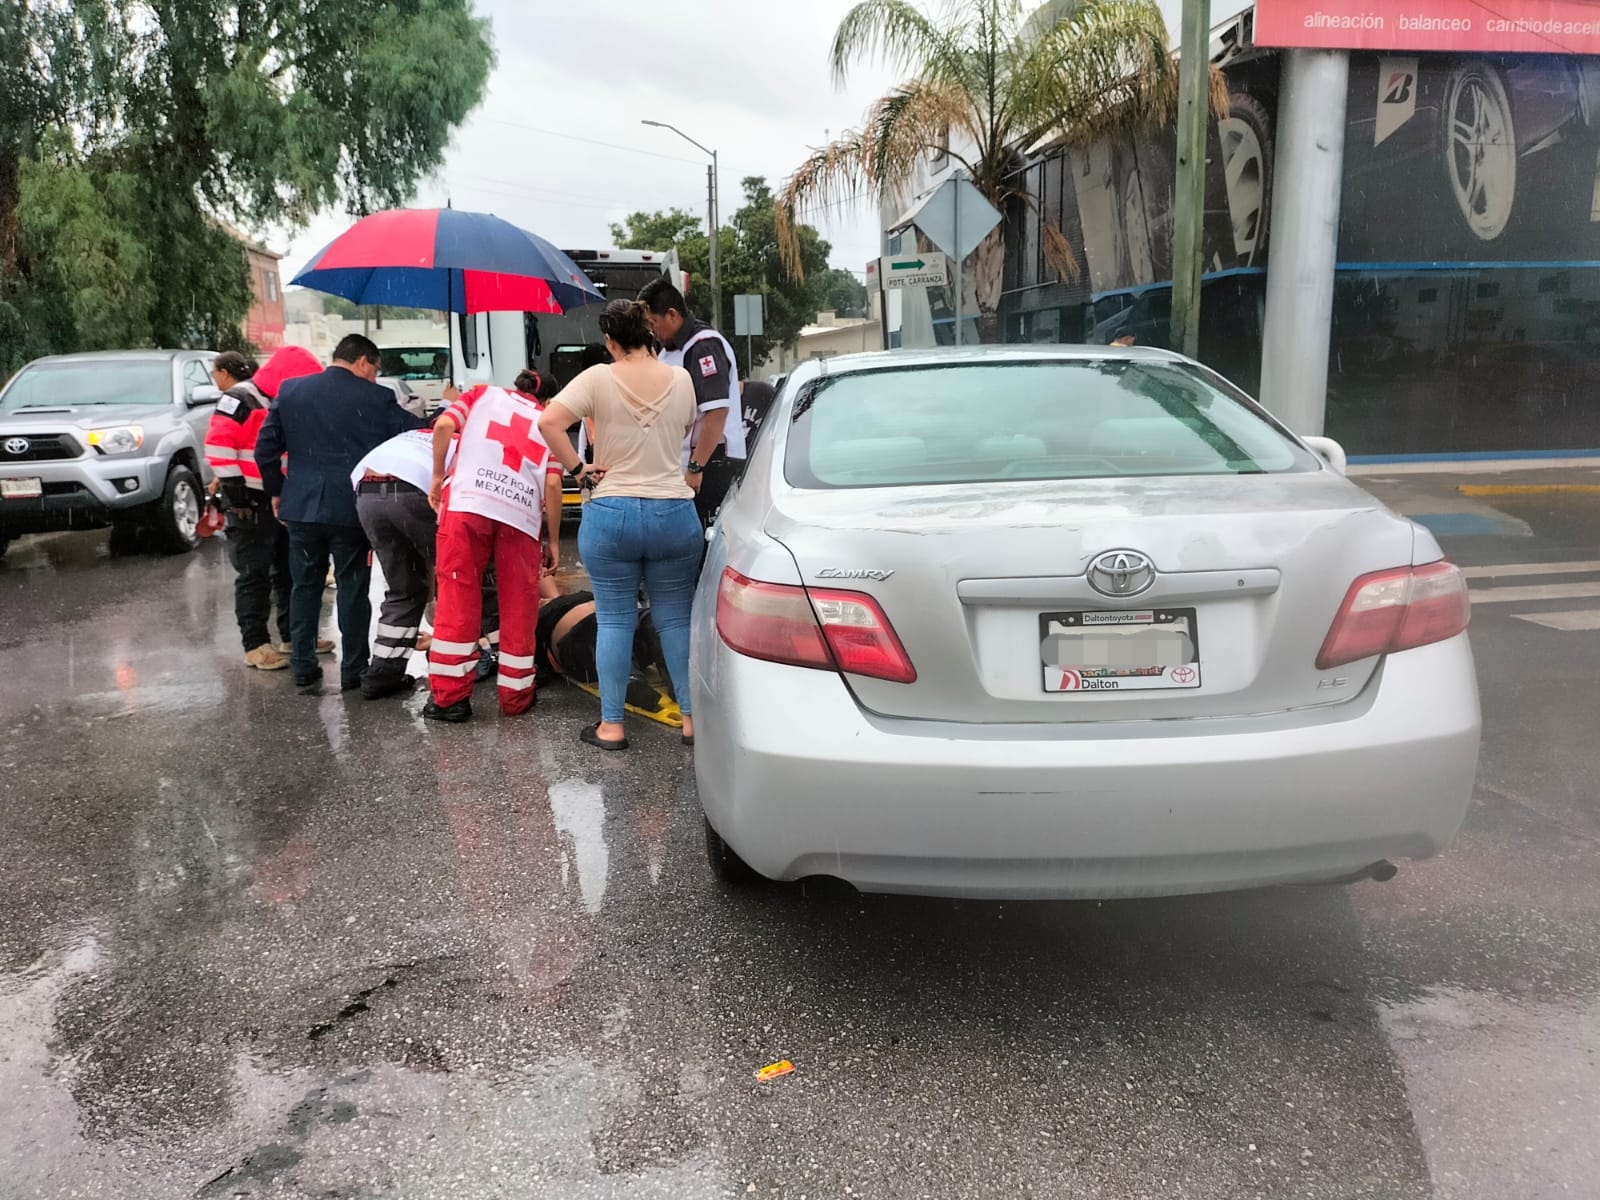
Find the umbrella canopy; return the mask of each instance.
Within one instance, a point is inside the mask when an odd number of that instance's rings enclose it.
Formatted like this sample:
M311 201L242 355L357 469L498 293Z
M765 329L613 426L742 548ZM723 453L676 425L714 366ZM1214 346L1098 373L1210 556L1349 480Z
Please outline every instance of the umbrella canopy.
M317 254L291 282L342 297L358 304L421 308L458 313L513 311L557 313L605 299L570 257L545 240L493 215L446 209L392 209L366 216Z

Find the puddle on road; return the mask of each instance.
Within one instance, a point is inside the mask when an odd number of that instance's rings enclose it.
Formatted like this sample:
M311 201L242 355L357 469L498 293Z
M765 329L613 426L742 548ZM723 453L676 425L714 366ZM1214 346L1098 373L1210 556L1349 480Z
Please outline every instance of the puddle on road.
M568 882L569 869L576 871L584 909L591 914L598 914L602 907L607 881L609 857L604 835L605 808L602 790L599 785L576 780L568 780L552 784L549 789L549 801L556 831L562 842L560 865L563 886Z
M257 1195L267 1187L298 1195L376 1191L404 1195L498 1195L515 1180L515 1195L533 1200L569 1200L572 1196L685 1200L728 1195L729 1181L695 1137L667 1146L660 1137L639 1148L638 1161L622 1163L609 1151L616 1129L626 1127L639 1102L639 1084L625 1071L573 1054L550 1057L521 1072L492 1080L464 1073L440 1075L381 1062L324 1079L309 1070L273 1074L243 1054L234 1061L232 1092L240 1098L232 1139L235 1155L200 1182L199 1196Z
M60 939L58 948L19 973L0 975L0 1163L6 1164L7 1185L15 1195L61 1195L63 1179L95 1180L112 1195L119 1188L132 1189L135 1181L112 1148L88 1140L72 1089L72 1060L54 1057L51 1047L62 1000L75 980L93 973L101 962L101 944L92 933L77 932Z
M728 1195L731 1185L683 1108L696 1100L692 1077L670 1085L669 1107L681 1113L672 1137L655 1130L641 1141L633 1137L644 1098L637 1076L621 1064L603 1065L580 1053L556 1054L492 1076L474 1063L453 1072L381 1061L328 1071L314 1067L270 1065L245 1050L234 1051L225 1066L227 1105L217 1122L101 1143L90 1133L74 1096L74 1060L59 1053L57 1024L75 983L102 969L102 948L96 935L78 933L58 939L59 947L18 973L0 975L0 1163L5 1163L7 1194L103 1197L128 1200L185 1195L211 1197L388 1193L449 1196L497 1194L510 1181L530 1200L567 1200L572 1196L692 1199Z

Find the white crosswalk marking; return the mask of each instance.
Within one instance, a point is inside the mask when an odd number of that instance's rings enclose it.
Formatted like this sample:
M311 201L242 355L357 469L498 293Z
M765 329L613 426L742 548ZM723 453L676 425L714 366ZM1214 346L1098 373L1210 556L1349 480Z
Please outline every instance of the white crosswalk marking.
M1462 574L1469 579L1574 574L1600 572L1600 560L1588 561L1553 562L1486 565L1463 567Z
M1513 614L1517 619L1561 631L1580 631L1600 629L1600 609L1557 612L1525 613Z
M1471 589L1472 602L1476 605L1483 604L1600 597L1600 582L1580 583L1498 587Z
M1496 581L1492 586L1471 586L1470 595L1474 606L1509 604L1533 605L1543 602L1600 597L1600 579L1537 583L1497 582L1556 576L1600 575L1600 560L1553 561L1479 565L1463 568L1463 575L1472 580ZM1600 606L1592 608L1557 611L1537 610L1511 613L1516 619L1561 632L1600 631Z

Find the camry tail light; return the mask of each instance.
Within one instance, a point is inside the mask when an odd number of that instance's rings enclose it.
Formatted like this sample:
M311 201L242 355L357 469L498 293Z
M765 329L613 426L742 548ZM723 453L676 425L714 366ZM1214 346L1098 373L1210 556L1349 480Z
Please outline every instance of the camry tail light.
M1467 629L1471 605L1464 577L1455 565L1445 560L1425 565L1387 570L1362 576L1353 583L1315 661L1318 669L1327 669L1382 654L1392 653L1445 640Z
M727 567L719 585L716 622L719 634L729 647L748 657L809 668L838 671L903 683L915 682L916 672L884 612L872 596L852 591L816 589L754 581Z

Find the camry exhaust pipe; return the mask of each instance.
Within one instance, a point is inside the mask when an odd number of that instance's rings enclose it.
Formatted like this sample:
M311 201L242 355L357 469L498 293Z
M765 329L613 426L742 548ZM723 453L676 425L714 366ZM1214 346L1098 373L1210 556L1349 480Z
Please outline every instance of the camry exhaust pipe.
M1393 879L1398 873L1398 868L1385 858L1347 875L1314 882L1312 886L1344 886L1370 880L1380 882L1386 882Z

